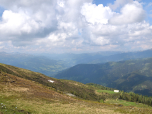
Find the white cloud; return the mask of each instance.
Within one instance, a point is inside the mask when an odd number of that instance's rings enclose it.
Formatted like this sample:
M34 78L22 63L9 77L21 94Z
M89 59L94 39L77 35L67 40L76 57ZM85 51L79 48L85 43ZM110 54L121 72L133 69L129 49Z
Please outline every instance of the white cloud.
M56 19L56 14L52 6L52 4L46 5L46 3L39 6L36 11L35 9L35 5L30 3L34 2L35 1L29 2L24 1L20 2L16 0L16 5L13 6L9 9L7 9L3 12L1 24L0 22L0 32L6 40L11 38L13 42L24 40L24 41L36 39L34 38L42 38L48 35L48 34L56 29L57 20ZM9 2L8 4L4 4L5 7L6 5L6 9L9 6ZM9 1L6 0L4 3ZM33 5L34 6L34 7L31 7L31 5ZM35 2L38 6L37 2L36 1ZM13 43L15 44L17 44L18 43ZM41 2L42 1L38 2L41 3ZM20 7L23 6L25 7ZM2 0L1 2L3 2ZM12 4L14 4L13 2ZM13 40L14 38L14 41Z
M8 34L12 35L16 34L20 35L18 34L23 34L20 32L24 32L28 33L32 32L32 29L36 29L34 30L38 29L38 24L27 15L24 13L23 12L15 13L9 10L5 10L2 16L2 20L3 20L1 24L0 23L0 28L1 32L3 30L8 30L4 32L7 32L3 34ZM0 33L2 34L4 33Z
M25 0L16 0L12 1L8 0L0 0L0 5L5 8L2 16L2 20L0 20L0 38L1 46L3 50L20 50L37 51L64 50L73 51L98 50L102 49L103 50L126 50L139 48L146 48L151 47L150 43L152 43L150 39L152 35L152 27L148 23L144 21L145 16L145 12L143 9L142 4L136 1L130 0L116 0L113 5L105 6L101 4L98 5L92 4L92 0L58 0L54 1L50 0L33 0L29 1ZM121 9L120 13L115 11L118 7ZM149 46L145 46L146 42L148 42L147 45Z
M119 13L117 13L108 21L112 24L117 24L115 25L119 24L117 25L122 24L128 24L140 22L144 20L146 15L144 10L143 9L142 5L138 2L136 1L134 1L134 2L130 4L126 4L121 10L121 11L120 15Z
M97 7L95 4L87 3L88 4L84 4L82 7L81 11L82 15L84 15L87 21L88 22L92 24L97 24L99 23L103 24L107 24L108 23L108 19L112 17L113 15L113 13L109 7L105 7L101 4L100 3Z

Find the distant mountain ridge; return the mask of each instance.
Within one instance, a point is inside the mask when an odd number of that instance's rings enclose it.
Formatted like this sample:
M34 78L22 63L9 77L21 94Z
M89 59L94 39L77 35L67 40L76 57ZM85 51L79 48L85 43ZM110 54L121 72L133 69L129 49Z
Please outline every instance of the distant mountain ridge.
M2 63L19 67L42 73L48 76L53 76L59 72L66 69L76 65L79 64L97 64L109 62L114 62L126 60L130 60L135 59L152 57L152 51L151 49L149 50L134 52L124 52L126 53L120 52L111 51L107 52L101 52L89 53L75 54L69 53L71 54L42 54L36 55L20 53L12 53L0 52L0 63Z
M116 61L115 62L119 61L128 60L143 58L147 58L152 57L152 49L150 49L148 50L132 52L121 52L113 51L115 52L110 51L90 53L74 54L70 53L64 54L51 54L53 55L45 54L41 54L48 57L54 60L60 60L64 61L68 64L70 65L68 66L73 66L79 64L94 64L101 63L112 62Z
M68 67L64 61L58 60L53 60L43 56L36 56L28 54L16 53L10 53L0 52L0 63L2 63L15 66L18 67L30 70L37 72L39 72L49 76L54 74L57 73L57 72L62 70L68 68Z

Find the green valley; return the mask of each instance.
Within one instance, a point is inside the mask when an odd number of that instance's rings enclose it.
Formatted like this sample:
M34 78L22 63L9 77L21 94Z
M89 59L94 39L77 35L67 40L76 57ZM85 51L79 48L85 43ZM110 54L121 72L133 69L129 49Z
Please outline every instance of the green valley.
M65 62L61 60L57 60L51 59L47 57L41 56L35 56L30 54L18 53L10 53L0 52L0 63L2 63L15 66L18 67L30 70L37 72L43 73L44 74L48 76L51 76L62 70L63 70L69 67L66 63L67 62Z

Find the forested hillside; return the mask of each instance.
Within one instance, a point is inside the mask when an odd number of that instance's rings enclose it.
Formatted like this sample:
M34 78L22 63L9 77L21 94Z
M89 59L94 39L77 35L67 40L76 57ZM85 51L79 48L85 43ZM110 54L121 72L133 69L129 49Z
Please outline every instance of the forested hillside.
M131 91L142 94L147 95L152 95L152 90L151 86L152 78L152 58L149 58L145 59L132 60L116 62L111 62L103 64L80 64L63 71L57 74L55 77L61 79L68 79L78 81L84 83L95 83L110 87L119 89L127 91Z

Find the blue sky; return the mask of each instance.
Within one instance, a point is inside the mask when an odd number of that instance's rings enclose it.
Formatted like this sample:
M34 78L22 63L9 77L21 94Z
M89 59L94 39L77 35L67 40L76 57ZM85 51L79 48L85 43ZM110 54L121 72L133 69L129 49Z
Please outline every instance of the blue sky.
M110 3L113 4L114 2L114 0L94 0L93 3L97 4L95 5L104 4L102 5L106 6Z
M0 16L2 16L2 15L4 11L4 10L1 6L0 9Z
M136 1L132 0L71 0L58 0L54 1L50 0L38 0L27 1L17 0L13 1L9 0L0 0L0 17L1 15L0 24L0 51L13 52L31 52L29 53L38 52L46 52L50 53L55 52L61 53L62 52L67 52L80 53L84 52L105 51L136 51L150 49L152 48L152 1L148 0L140 0Z

